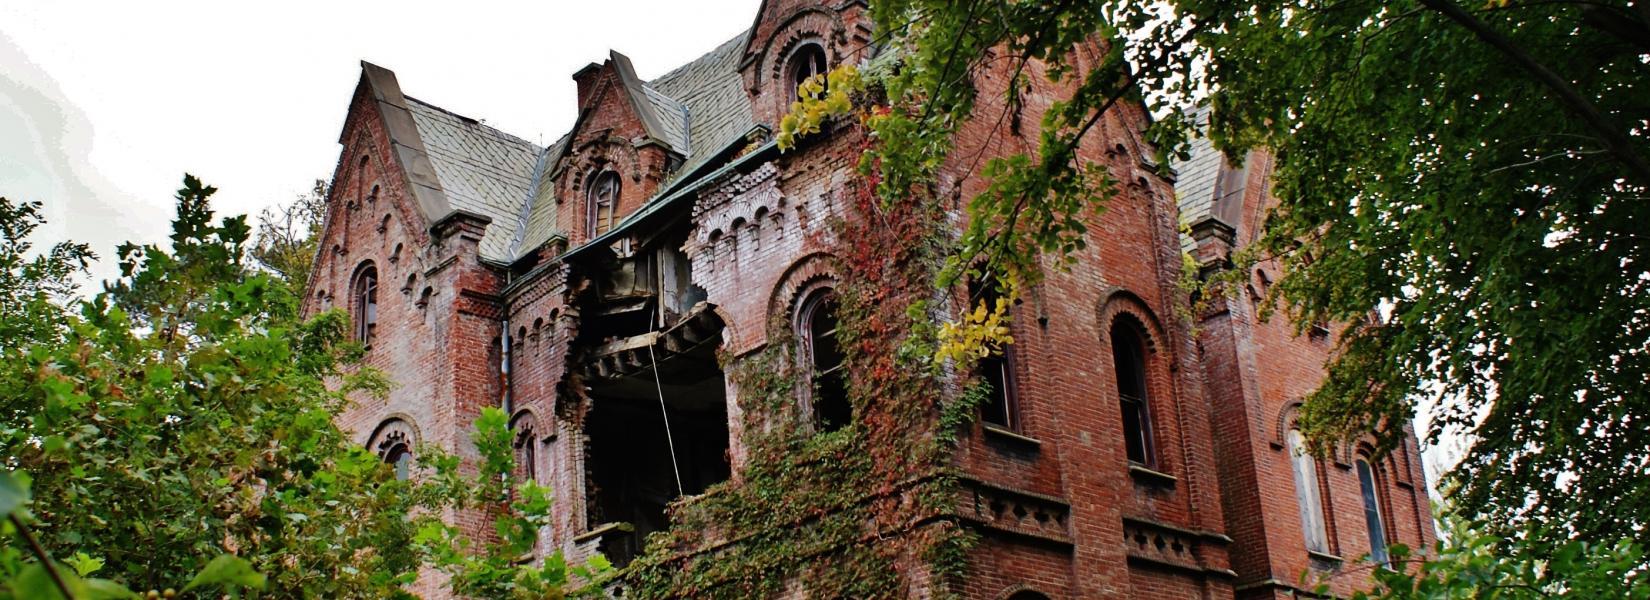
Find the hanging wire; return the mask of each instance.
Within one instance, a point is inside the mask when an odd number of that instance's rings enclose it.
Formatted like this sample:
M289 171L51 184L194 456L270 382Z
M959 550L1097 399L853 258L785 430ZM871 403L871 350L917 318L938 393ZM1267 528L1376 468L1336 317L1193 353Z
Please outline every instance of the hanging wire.
M671 465L674 473L679 495L686 496L682 482L669 419L663 394L658 365L653 348L653 344L649 343L648 349L660 405L662 418L664 423L671 460Z

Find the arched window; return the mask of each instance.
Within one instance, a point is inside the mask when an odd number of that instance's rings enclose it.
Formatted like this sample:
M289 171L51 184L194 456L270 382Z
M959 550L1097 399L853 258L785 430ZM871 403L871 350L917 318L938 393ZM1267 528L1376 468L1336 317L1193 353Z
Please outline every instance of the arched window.
M1292 465L1293 475L1305 543L1308 550L1327 553L1328 549L1323 506L1317 472L1317 461L1307 451L1302 435L1299 430L1290 429L1287 434L1287 443Z
M384 460L393 466L396 479L402 481L408 480L410 476L412 457L410 449L406 444L400 443L392 446L384 455Z
M616 207L621 189L621 180L617 172L609 170L602 172L594 177L587 189L587 214L586 233L588 238L593 238L606 232L613 226Z
M852 419L852 408L848 399L846 374L843 367L844 357L837 338L838 320L838 305L833 291L826 287L811 294L804 303L800 312L798 326L811 384L808 397L814 423L818 431L834 431L847 425Z
M378 278L375 266L368 262L358 269L352 287L352 310L356 328L356 339L364 344L371 344L376 331L377 309Z
M417 438L416 432L409 423L398 418L391 418L380 425L374 436L376 442L369 445L385 463L392 465L396 480L406 480L410 478L413 460L414 459L412 449Z
M1127 459L1131 462L1149 466L1154 464L1154 452L1151 428L1144 339L1137 326L1120 319L1114 322L1110 332L1118 393L1121 409Z
M524 482L529 481L537 482L537 473L536 438L530 416L523 415L518 421L515 427L514 449L515 453L515 475L518 481Z
M1362 500L1370 544L1370 560L1379 563L1387 563L1389 559L1387 549L1386 532L1380 506L1380 493L1378 485L1379 480L1375 471L1367 460L1361 457L1355 461L1355 467L1359 480L1362 493Z
M1028 590L1021 590L1009 596L1006 600L1049 600L1049 597L1039 592Z
M789 62L788 69L790 76L790 92L792 100L799 99L799 86L811 77L825 73L827 69L827 60L824 48L819 43L809 42L801 45L793 52Z
M989 395L982 407L981 419L984 423L1015 431L1020 429L1018 400L1014 377L1014 357L1012 345L1006 345L998 352L980 359L976 365L976 371L981 383L989 387ZM972 303L982 302L991 311L1002 296L999 290L985 281L971 281L969 287L969 298Z

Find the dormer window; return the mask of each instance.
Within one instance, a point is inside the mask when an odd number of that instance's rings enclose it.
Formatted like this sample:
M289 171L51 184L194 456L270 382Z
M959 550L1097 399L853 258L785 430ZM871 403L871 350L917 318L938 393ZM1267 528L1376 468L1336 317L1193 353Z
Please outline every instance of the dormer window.
M810 42L803 44L796 49L792 55L787 69L791 75L791 92L793 100L799 99L801 85L813 76L826 73L827 67L827 60L824 48L819 43Z
M608 231L614 224L614 217L622 182L617 172L609 170L596 175L588 188L586 238L594 238Z

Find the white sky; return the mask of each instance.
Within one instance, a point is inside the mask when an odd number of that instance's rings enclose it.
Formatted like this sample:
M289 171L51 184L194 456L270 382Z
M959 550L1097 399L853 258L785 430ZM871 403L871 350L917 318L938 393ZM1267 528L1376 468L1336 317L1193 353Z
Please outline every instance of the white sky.
M0 197L45 202L50 223L36 237L40 244L69 239L90 243L105 260L94 275L100 279L114 276L113 247L124 240L156 242L168 236L173 194L186 171L221 189L214 199L220 214L254 213L307 191L315 178L330 178L340 151L337 141L363 59L395 71L405 93L533 141L553 141L569 128L575 115L573 72L617 49L631 58L641 77L650 79L709 51L750 26L760 0L667 1L415 2L294 1L269 5L214 1L148 2L0 1Z

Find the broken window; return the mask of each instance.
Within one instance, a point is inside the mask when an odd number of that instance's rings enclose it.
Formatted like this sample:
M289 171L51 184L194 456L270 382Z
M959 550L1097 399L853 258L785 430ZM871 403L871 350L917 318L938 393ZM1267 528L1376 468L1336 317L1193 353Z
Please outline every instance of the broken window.
M596 175L588 188L586 233L588 238L593 238L605 233L612 227L622 183L617 172L609 170Z
M353 312L356 328L356 339L362 343L370 345L375 334L377 315L377 296L378 280L376 268L370 261L358 268L352 287Z
M989 388L989 395L980 410L983 423L1018 432L1020 426L1015 383L1013 369L1014 365L1012 345L1005 345L996 352L978 360L975 370L980 382ZM988 310L993 310L1001 296L1000 290L988 281L974 281L969 284L969 298L971 303L984 302Z
M1113 356L1122 415L1123 430L1127 459L1131 462L1149 466L1153 464L1153 451L1150 427L1148 390L1144 341L1136 325L1119 318L1111 329Z
M810 384L808 398L814 425L817 431L834 431L848 425L852 418L852 409L849 401L844 359L837 336L838 324L838 304L833 290L825 288L811 294L801 307L799 326Z
M800 93L800 86L811 77L825 73L827 69L827 60L825 50L819 43L809 42L803 44L794 51L790 60L791 86L790 92L793 100L799 99Z

